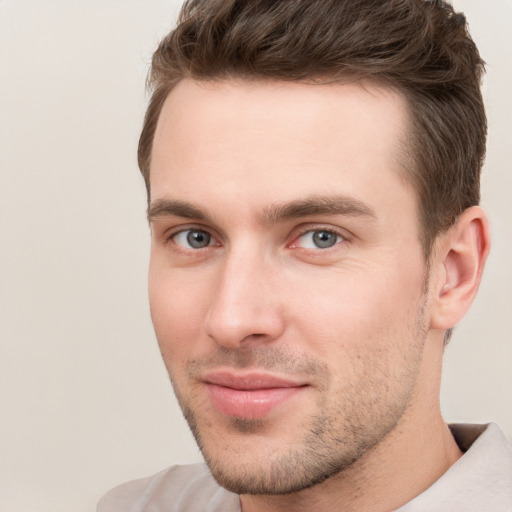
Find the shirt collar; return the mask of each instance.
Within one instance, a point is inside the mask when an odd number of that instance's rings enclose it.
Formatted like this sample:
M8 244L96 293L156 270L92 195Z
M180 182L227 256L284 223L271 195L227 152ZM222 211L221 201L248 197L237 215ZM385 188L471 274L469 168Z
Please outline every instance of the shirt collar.
M491 423L487 425L468 425L458 424L450 425L450 429L457 443L464 454L443 476L424 492L405 505L399 508L396 512L429 512L441 510L448 510L452 512L479 512L486 510L497 512L510 512L512 508L512 447L505 437L498 425Z

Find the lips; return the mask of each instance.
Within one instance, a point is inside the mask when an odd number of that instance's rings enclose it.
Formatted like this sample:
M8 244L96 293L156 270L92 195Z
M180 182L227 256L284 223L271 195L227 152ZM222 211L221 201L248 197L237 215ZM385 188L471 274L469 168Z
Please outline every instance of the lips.
M205 376L204 381L210 398L215 408L221 413L228 416L246 419L261 419L273 410L299 393L307 387L304 383L292 381L268 374L261 373L239 374L228 372L212 372Z

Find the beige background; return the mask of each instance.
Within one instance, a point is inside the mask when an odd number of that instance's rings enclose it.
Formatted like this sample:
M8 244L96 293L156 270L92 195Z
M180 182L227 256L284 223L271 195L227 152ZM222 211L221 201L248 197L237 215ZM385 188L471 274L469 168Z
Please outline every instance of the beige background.
M146 297L146 275L149 241L144 215L145 197L135 160L136 143L146 100L143 87L148 60L158 40L172 23L179 2L157 0L0 0L0 435L0 512L91 512L100 494L118 483L155 472L169 464L197 461L200 457L177 408L152 333ZM494 246L479 298L447 349L442 401L446 420L482 422L496 420L512 438L512 265L512 153L512 83L512 0L459 0L455 5L466 12L473 33L488 64L485 92L490 124L488 155L483 182L483 203L491 215Z

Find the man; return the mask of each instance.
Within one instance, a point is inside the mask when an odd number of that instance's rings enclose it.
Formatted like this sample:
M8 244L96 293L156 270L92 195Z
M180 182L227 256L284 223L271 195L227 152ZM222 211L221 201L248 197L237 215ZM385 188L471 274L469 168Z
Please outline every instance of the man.
M147 185L152 242L149 284L152 317L161 351L180 405L208 465L174 467L145 480L128 483L110 492L100 503L98 511L327 511L478 511L512 510L512 450L497 426L446 425L440 414L439 391L443 350L453 328L465 314L475 297L490 246L488 222L479 202L479 177L485 149L486 122L479 86L484 64L466 30L464 17L442 2L362 0L253 0L249 1L202 0L185 3L177 28L164 39L153 58L151 81L153 91L139 145L139 164Z

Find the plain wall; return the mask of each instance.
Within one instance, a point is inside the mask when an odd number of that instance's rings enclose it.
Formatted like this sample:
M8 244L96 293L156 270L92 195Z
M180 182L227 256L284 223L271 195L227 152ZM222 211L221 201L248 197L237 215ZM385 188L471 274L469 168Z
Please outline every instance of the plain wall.
M159 354L149 318L146 285L149 239L145 216L145 191L136 166L136 146L146 101L144 82L150 55L176 15L179 2L167 0L0 0L0 497L0 512L91 512L101 494L118 483L153 473L168 465L201 460L175 401ZM447 421L498 422L512 438L512 314L512 175L511 170L512 88L511 0L459 0L455 5L467 14L472 34L489 66L484 88L489 118L488 156L483 177L483 204L491 216L494 246L478 299L446 350L442 402Z

